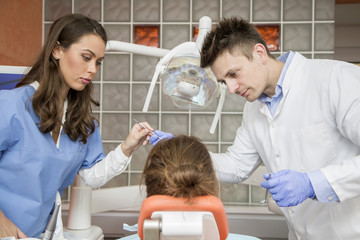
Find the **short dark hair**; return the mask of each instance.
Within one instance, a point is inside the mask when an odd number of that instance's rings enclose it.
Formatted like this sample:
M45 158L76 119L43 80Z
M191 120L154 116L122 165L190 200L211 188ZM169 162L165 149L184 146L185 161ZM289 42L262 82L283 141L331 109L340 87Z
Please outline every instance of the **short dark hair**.
M272 58L275 58L270 52L267 47L266 43L261 36L254 25L243 19L235 17L229 18L224 18L220 20L220 21L214 30L207 34L204 41L201 52L201 67L211 66L219 55L228 50L231 54L235 51L240 51L244 56L250 60L252 59L252 51L255 44L259 43L263 45L266 49L268 55Z

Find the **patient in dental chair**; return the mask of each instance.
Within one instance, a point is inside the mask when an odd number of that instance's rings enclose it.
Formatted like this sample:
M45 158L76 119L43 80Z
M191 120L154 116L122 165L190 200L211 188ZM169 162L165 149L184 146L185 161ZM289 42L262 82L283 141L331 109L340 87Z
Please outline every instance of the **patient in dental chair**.
M147 197L155 195L167 195L179 198L187 198L190 202L195 197L209 195L218 196L218 183L209 153L206 147L198 138L190 136L181 135L171 139L162 141L155 145L151 150L146 160L141 180L146 186Z
M198 209L200 201L200 206L209 204L208 209L213 213L219 228L220 235L220 239L231 239L252 240L259 239L253 237L237 234L228 234L228 225L225 212L221 202L218 198L219 190L219 185L210 155L205 145L196 137L182 135L168 139L163 139L152 148L147 157L141 179L141 184L146 186L147 199L144 201L140 215L138 229L139 236L143 236L143 232L141 219L143 218L144 203L152 197L161 196L152 203L147 202L145 206L151 206L158 205L162 208L161 204L167 205L169 201L173 201L172 206L179 204L185 211L193 206ZM138 235L132 235L121 239L139 239ZM202 196L210 198L198 200ZM185 202L181 200L176 199L185 199Z

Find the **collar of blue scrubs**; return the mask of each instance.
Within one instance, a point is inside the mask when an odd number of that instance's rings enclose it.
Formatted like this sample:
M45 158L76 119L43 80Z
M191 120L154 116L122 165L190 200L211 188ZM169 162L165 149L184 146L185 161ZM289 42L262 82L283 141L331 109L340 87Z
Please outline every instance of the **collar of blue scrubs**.
M277 58L280 61L285 63L285 64L282 70L276 87L274 96L270 97L262 93L258 99L258 100L262 102L267 104L271 113L273 114L275 110L275 108L278 104L282 98L283 94L282 90L282 86L286 73L295 54L293 51L289 51Z

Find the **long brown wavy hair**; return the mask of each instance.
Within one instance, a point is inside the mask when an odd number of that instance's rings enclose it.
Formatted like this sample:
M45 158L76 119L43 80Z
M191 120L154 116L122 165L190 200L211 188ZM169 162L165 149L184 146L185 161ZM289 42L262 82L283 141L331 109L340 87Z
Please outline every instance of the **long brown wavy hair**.
M55 47L61 46L65 50L82 37L88 34L96 34L101 37L106 44L107 40L107 36L103 27L95 20L80 14L69 14L60 18L53 23L50 29L45 43L41 53L37 60L23 80L16 85L17 88L37 81L41 84L32 99L32 103L34 110L40 117L39 128L42 133L49 133L62 123L59 111L62 107L61 94L61 90L64 85L64 80L58 62L54 57L52 53ZM95 119L92 113L91 103L99 107L99 102L92 98L93 84L89 83L82 91L77 91L70 89L67 97L68 101L68 106L64 128L65 133L74 141L79 140L85 144L88 137L95 131Z
M167 195L175 197L192 199L198 196L212 195L218 197L218 182L215 173L210 155L205 145L197 138L191 136L181 135L170 139L161 141L153 147L147 157L141 179L141 183L145 184L147 193L147 197L154 195Z

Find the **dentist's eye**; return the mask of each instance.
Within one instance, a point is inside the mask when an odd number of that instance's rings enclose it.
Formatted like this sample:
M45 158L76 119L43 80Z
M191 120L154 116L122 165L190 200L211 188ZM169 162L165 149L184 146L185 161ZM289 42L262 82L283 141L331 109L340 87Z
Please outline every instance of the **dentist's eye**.
M102 64L102 62L98 61L96 63L97 66L101 66Z
M235 72L231 72L233 73L230 73L231 78L232 77L236 77L237 73Z

